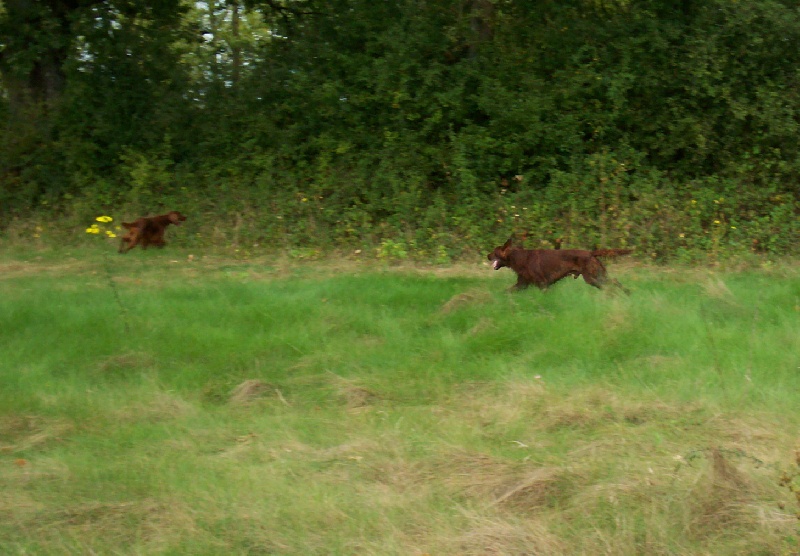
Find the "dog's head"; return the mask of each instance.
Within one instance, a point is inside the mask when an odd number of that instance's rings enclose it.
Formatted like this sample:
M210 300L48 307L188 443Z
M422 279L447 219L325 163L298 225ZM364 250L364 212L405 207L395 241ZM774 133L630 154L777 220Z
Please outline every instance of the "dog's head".
M508 266L509 263L508 258L512 245L513 237L510 237L503 245L495 248L487 257L490 262L493 269L496 270Z
M175 225L179 225L188 218L186 216L177 211L171 211L167 215L171 223Z

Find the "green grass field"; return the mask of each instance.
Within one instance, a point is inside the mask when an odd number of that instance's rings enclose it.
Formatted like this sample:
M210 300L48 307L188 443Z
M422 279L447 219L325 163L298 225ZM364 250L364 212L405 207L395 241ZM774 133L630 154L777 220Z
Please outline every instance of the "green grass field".
M743 270L650 268L630 262L609 265L611 274L631 289L630 296L597 291L580 281L565 281L548 291L506 292L515 279L510 271L493 272L480 263L443 268L384 267L356 261L314 263L264 258L245 262L211 256L190 258L187 251L104 253L99 246L66 252L6 250L0 253L0 545L1 554L356 554L395 555L574 554L797 554L800 550L795 452L800 438L800 270L795 263ZM796 482L781 484L784 472Z

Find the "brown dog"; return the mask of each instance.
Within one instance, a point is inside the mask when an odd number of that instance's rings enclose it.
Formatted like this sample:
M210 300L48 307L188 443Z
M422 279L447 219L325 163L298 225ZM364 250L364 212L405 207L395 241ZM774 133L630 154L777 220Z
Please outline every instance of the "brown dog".
M598 249L594 251L570 249L526 249L512 246L512 237L505 244L494 249L488 256L494 270L509 266L517 275L519 279L512 289L525 289L532 284L543 290L569 275L576 279L581 275L589 285L600 288L609 281L625 290L617 281L609 278L604 266L598 257L606 257L624 255L630 253L632 249Z
M119 249L119 253L125 253L133 248L138 244L145 250L149 245L154 245L160 248L167 244L164 240L165 229L171 224L179 225L186 220L186 216L177 211L172 211L166 214L150 217L142 217L130 223L126 222L122 222L122 226L129 230L122 238Z

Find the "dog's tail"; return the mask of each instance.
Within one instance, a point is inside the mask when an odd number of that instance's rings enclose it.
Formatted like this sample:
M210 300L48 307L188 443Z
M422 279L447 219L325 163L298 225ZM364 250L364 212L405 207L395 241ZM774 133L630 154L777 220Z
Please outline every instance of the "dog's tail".
M121 222L121 224L124 228L129 229L135 226L135 222L131 223L132 222Z
M610 257L626 255L634 251L632 249L598 249L591 251L591 254L596 257Z

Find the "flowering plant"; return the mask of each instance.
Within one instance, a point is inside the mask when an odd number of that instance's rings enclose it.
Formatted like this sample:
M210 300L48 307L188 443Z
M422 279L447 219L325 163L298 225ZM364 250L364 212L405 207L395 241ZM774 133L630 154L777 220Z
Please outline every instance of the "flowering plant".
M86 233L98 235L104 233L107 237L112 238L117 237L112 229L106 229L105 227L95 223L90 226L86 229ZM113 218L109 216L98 216L95 220L103 224L108 224L112 222Z
M106 278L122 315L125 317L122 321L126 334L130 334L127 315L128 315L127 309L123 302L112 275L112 269L109 257L108 250L103 250L104 256L103 260ZM97 223L93 223L86 229L86 233L94 235L99 235L103 234L108 238L117 238L116 234L109 224L114 221L112 217L103 215L95 218ZM116 226L116 230L121 230L120 226Z

